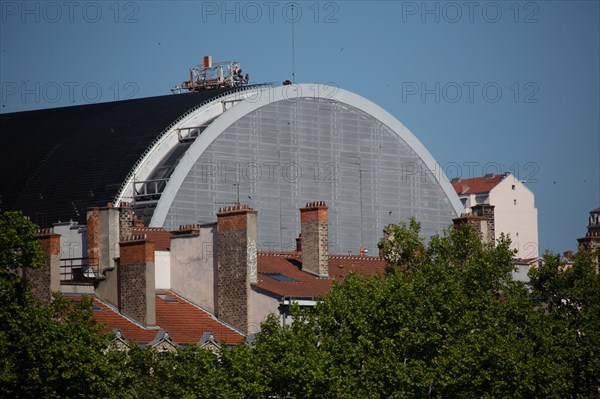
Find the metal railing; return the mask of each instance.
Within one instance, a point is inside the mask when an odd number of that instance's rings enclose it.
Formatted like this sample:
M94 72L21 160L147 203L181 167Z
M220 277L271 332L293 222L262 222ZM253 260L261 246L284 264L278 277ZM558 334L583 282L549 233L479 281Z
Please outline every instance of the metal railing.
M89 263L97 263L95 262L90 262L90 258L65 258L60 260L60 279L61 283L93 283L100 275L98 266L89 265Z
M133 199L137 201L140 200L147 200L158 199L162 193L169 179L167 177L162 179L158 179L139 181L134 181L133 185L134 189Z
M177 124L191 114L205 106L212 103L218 103L222 98L245 91L270 87L274 87L274 84L257 84L255 85L251 85L239 87L230 91L225 92L206 100L200 104L189 110L177 118L158 135L146 149L131 169L122 183L113 200L113 203L118 204L118 200L123 194L130 180L134 177L138 167L144 162L149 154L153 149L164 137L168 135Z

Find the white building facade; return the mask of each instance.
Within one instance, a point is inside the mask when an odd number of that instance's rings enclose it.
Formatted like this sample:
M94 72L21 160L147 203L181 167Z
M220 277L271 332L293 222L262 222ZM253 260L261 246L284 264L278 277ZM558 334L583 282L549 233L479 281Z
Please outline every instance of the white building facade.
M471 213L471 207L478 204L488 204L494 206L495 240L499 239L501 233L509 235L512 241L512 248L517 250L516 257L524 259L535 258L539 256L538 235L538 213L535 204L535 195L525 184L510 173L500 175L490 175L469 179L453 179L452 183L467 213Z

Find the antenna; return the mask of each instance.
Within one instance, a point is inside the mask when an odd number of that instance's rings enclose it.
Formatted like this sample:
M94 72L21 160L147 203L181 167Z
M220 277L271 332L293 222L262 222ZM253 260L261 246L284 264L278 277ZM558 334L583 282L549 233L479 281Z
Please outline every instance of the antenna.
M295 21L296 16L294 8L294 4L293 2L291 3L292 15L291 27L292 33L292 83L295 83L295 33L294 29Z

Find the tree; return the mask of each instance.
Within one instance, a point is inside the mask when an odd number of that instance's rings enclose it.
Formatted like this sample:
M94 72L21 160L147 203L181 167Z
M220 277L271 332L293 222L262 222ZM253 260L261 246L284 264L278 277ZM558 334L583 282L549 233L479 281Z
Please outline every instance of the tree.
M466 225L448 230L444 235L434 237L427 243L419 237L420 225L414 220L407 225L389 226L381 245L389 264L385 275L368 277L352 275L342 284L335 285L330 293L311 311L294 311L295 321L291 326L280 327L271 319L257 336L254 351L264 368L271 395L275 397L398 398L450 397L459 398L523 397L593 397L598 395L598 330L597 295L584 303L584 297L598 288L593 276L587 273L573 285L573 302L569 305L578 307L578 321L568 329L563 317L553 317L548 298L562 298L555 303L564 304L565 293L540 288L544 295L511 278L513 252L509 240L503 237L495 246L481 243L478 233ZM558 280L570 278L556 273L545 281L552 286L564 286ZM590 270L581 259L584 270Z
M42 265L42 254L39 242L36 237L38 227L23 216L21 212L17 211L0 211L0 271L6 272L15 270L20 267L26 266L31 267L36 267Z
M45 306L33 300L26 283L14 272L21 267L36 267L41 265L42 254L36 237L37 227L18 212L0 212L0 397L23 398L39 397L50 398L74 397L79 396L104 398L112 396L113 385L118 384L120 365L103 355L103 350L107 347L109 338L100 332L102 327L93 320L90 299L72 303L57 293L50 306Z
M530 273L533 298L549 323L546 352L549 362L560 365L565 374L562 379L563 389L573 397L600 397L600 278L593 259L598 256L594 252L587 251L582 247L575 256L572 264L566 264L558 255L547 252L543 255L544 262Z

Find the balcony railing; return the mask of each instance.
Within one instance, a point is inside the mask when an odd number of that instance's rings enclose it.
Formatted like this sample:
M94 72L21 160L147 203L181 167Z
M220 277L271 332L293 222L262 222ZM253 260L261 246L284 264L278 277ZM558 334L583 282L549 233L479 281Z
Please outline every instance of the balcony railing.
M98 266L93 266L88 263L98 263L96 262L90 262L91 258L65 258L60 260L60 279L62 284L79 283L92 283L100 277L99 269Z

